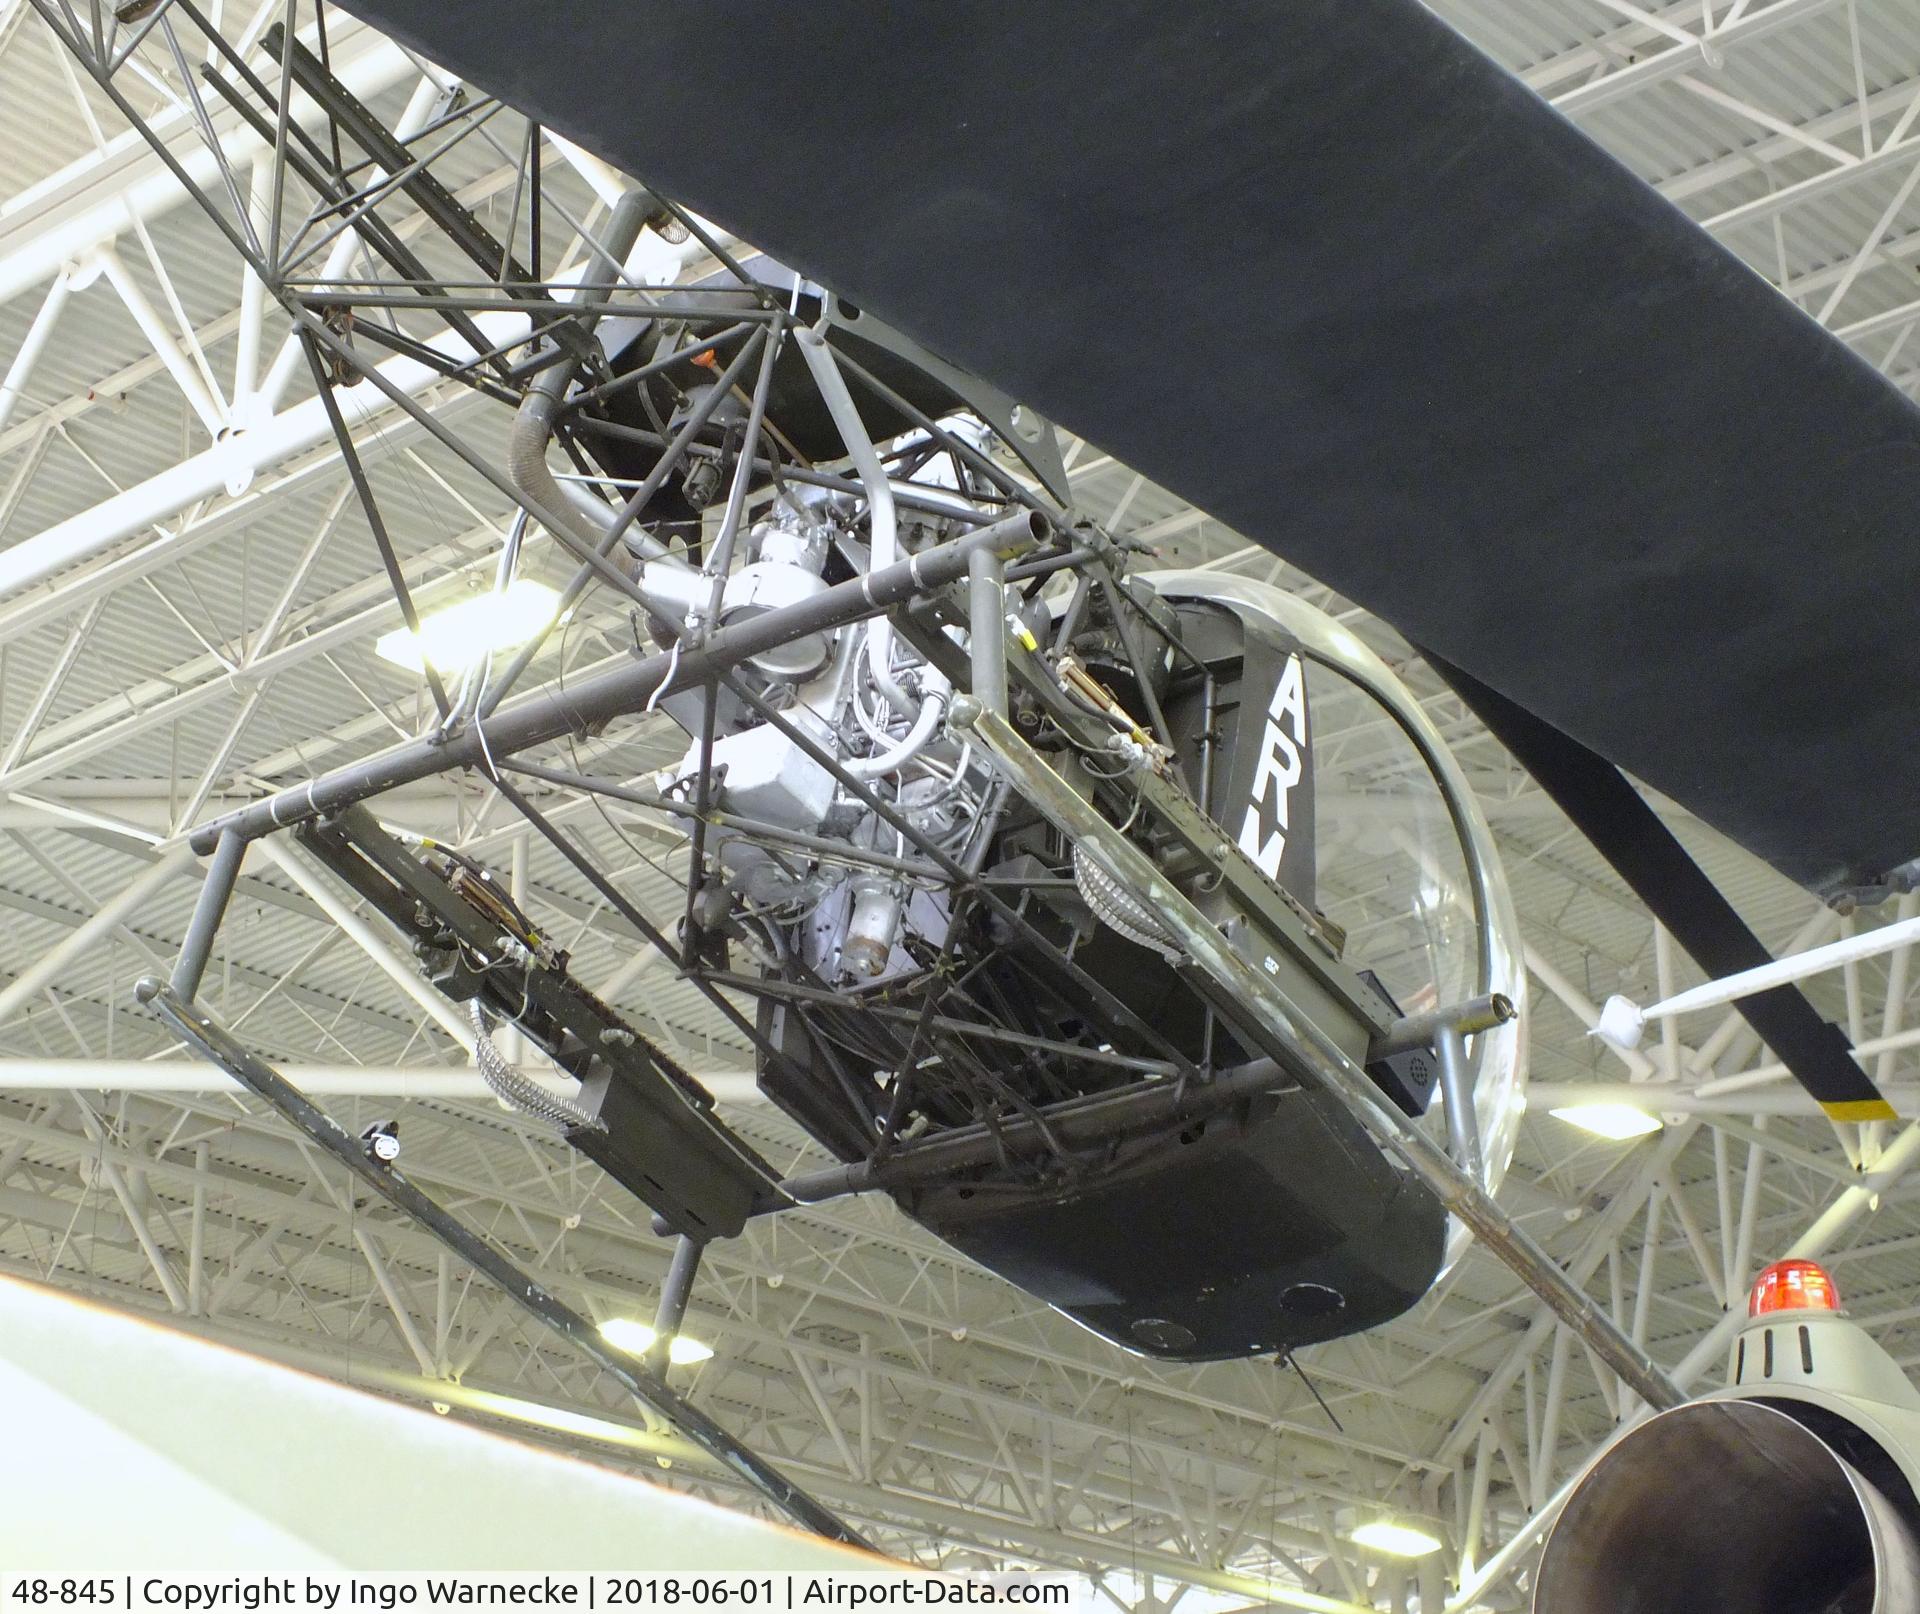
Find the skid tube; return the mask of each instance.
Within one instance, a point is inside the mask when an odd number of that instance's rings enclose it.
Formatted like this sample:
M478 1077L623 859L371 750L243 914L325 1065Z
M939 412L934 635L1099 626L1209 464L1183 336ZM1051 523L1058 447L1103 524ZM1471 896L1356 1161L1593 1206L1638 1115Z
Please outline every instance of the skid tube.
M155 977L138 982L135 997L162 1017L182 1042L261 1097L300 1132L345 1165L363 1183L428 1232L454 1256L480 1272L520 1306L558 1333L748 1487L769 1499L797 1524L830 1540L873 1551L870 1543L829 1509L670 1388L650 1365L606 1343L591 1323L530 1278L509 1259L415 1185L395 1166L375 1159L367 1148L204 1010Z

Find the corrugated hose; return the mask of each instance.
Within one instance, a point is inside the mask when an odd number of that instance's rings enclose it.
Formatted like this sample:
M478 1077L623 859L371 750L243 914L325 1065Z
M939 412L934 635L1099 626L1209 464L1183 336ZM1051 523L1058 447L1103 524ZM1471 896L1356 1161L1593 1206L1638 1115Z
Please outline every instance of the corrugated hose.
M475 1062L488 1088L510 1109L561 1130L578 1129L605 1131L604 1124L570 1101L541 1087L505 1059L492 1040L493 1022L477 998L469 1001L469 1010L475 1033Z
M1083 846L1076 844L1074 852L1074 874L1077 891L1098 918L1126 939L1153 950L1174 963L1187 955L1151 908L1124 888Z

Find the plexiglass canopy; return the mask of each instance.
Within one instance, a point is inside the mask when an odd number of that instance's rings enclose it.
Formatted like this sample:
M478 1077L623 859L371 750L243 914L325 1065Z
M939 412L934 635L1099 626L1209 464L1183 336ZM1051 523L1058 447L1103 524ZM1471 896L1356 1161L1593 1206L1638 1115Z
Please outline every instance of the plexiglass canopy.
M1144 573L1140 579L1170 600L1209 601L1265 620L1297 643L1305 660L1315 798L1317 907L1346 931L1346 962L1376 974L1405 1015L1489 993L1501 993L1521 1008L1523 1016L1468 1041L1485 1189L1496 1191L1511 1159L1523 1106L1525 970L1518 924L1489 826L1458 765L1425 710L1385 661L1338 621L1295 595L1258 581L1203 571ZM1470 1235L1456 1220L1449 1235L1448 1265L1463 1252ZM1444 1132L1438 1094L1426 1124Z

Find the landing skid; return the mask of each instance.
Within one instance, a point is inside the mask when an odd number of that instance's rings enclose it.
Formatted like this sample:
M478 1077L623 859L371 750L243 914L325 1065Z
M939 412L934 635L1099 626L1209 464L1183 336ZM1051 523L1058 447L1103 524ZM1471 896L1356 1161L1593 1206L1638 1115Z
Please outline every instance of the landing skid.
M343 1163L360 1180L544 1324L554 1330L720 1464L777 1505L798 1524L830 1540L868 1549L871 1545L837 1515L670 1388L648 1363L606 1343L592 1324L552 1295L478 1234L417 1187L396 1166L376 1158L367 1147L237 1039L210 1012L153 977L137 985L136 996L162 1018L186 1046L225 1071L264 1100L300 1132Z

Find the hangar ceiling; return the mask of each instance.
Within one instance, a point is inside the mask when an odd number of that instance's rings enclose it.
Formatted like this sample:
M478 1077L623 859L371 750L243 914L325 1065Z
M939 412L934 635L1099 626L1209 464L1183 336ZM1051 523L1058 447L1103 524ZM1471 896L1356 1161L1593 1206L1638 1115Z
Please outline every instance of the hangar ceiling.
M180 835L224 807L414 733L430 710L418 681L372 653L399 616L331 444L296 433L243 484L182 487L178 468L310 396L230 255L104 98L82 81L27 0L0 0L0 981L0 1265L322 1371L713 1490L614 1387L350 1186L254 1104L153 1068L179 1059L168 1036L131 1003L131 982L173 953L195 891ZM1605 1435L1620 1405L1614 1383L1494 1260L1474 1253L1414 1312L1379 1332L1271 1361L1175 1370L1126 1357L977 1270L882 1204L802 1210L710 1252L689 1325L717 1354L680 1375L695 1399L902 1555L926 1562L1066 1566L1097 1576L1121 1605L1439 1608L1471 1565L1526 1566L1526 1522ZM1634 899L1393 633L1084 443L1068 445L1079 507L1179 564L1274 577L1346 616L1424 695L1496 825L1531 953L1533 1079L1542 1086L1664 1081L1668 1128L1635 1144L1599 1142L1532 1106L1504 1198L1518 1216L1663 1363L1712 1378L1750 1270L1815 1230L1854 1312L1902 1359L1919 1360L1920 1194L1900 1174L1920 1143L1897 1129L1836 1129L1811 1114L1736 1020L1697 1015L1669 1042L1624 1059L1585 1035L1594 1002L1695 980ZM1920 372L1920 19L1908 0L1446 0L1436 8L1910 393ZM339 895L297 861L254 860L206 989L261 1050L323 1087L342 1120L400 1119L408 1171L592 1317L649 1316L668 1255L642 1210L583 1161L473 1097L419 1096L420 1073L465 1062L375 932L338 924ZM392 816L508 868L592 983L717 1086L734 1124L780 1167L807 1162L815 1146L746 1093L747 1048L474 779L408 788ZM505 501L405 419L388 414L360 426L395 542L425 604L457 595L491 565ZM1913 1110L1909 961L1898 951L1814 987L1906 1114ZM1784 951L1893 918L1894 909L1843 920L1676 811L1675 828L1771 947ZM639 814L614 821L559 793L551 803L641 903L671 918L683 839ZM333 20L334 68L391 119L420 89L420 66L343 13ZM1351 1552L1345 1530L1384 1513L1433 1521L1448 1546L1414 1572ZM535 672L570 677L625 649L631 629L611 610L556 636ZM502 118L498 167L472 161L448 180L479 211L508 207L522 133ZM1391 788L1398 756L1357 738L1321 797ZM145 112L185 122L173 66L154 55ZM1519 1581L1468 1574L1462 1606L1521 1607ZM280 10L240 0L216 15L245 44ZM437 412L479 433L498 425L462 396L425 395ZM641 731L614 760L635 772L680 750ZM589 225L604 206L589 162L565 179ZM51 550L58 567L7 570Z

